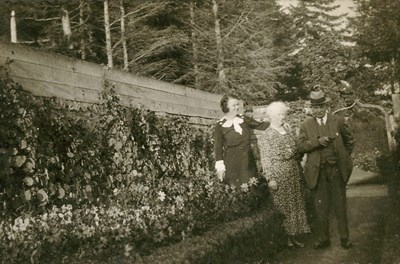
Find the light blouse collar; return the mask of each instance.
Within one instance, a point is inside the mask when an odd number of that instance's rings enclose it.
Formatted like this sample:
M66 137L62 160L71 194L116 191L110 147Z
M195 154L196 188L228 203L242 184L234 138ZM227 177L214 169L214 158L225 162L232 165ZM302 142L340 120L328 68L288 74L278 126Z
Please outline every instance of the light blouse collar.
M239 125L244 122L243 118L237 116L232 119L229 119L229 120L225 118L226 120L222 125L222 127L231 127L233 124L234 129L237 133L242 134L242 127Z

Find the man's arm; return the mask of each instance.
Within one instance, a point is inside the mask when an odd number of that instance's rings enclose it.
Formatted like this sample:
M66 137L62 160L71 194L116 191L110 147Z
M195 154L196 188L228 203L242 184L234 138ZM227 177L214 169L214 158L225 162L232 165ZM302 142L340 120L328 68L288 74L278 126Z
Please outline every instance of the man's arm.
M344 146L349 154L351 154L353 150L354 146L354 139L349 128L344 119L345 118L340 118L339 129L341 136L342 137Z
M300 130L298 138L297 146L300 153L308 153L314 151L314 150L322 147L322 145L321 145L318 137L312 138L308 138L304 123L300 125Z

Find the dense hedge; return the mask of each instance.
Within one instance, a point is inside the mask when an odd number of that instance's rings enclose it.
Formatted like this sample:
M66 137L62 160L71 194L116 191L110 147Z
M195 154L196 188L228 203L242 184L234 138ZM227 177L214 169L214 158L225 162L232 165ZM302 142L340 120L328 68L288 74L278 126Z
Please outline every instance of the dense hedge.
M142 109L129 109L121 106L112 83L104 82L100 105L86 105L49 98L38 98L25 91L8 77L6 66L1 70L0 91L0 162L2 166L0 178L0 202L1 206L0 239L1 259L9 263L60 263L67 260L99 260L114 256L130 256L151 254L154 248L176 242L195 234L200 234L215 224L251 214L267 204L268 190L263 180L254 178L240 189L235 189L218 182L213 174L213 164L211 127L200 128L189 125L185 118L173 116L158 116L153 112Z

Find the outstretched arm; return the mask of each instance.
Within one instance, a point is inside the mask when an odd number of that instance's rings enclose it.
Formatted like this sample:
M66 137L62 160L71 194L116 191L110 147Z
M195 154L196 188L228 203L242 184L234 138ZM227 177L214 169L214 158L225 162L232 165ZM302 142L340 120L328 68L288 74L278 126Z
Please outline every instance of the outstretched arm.
M268 121L261 122L257 121L251 117L244 115L244 121L250 128L258 130L264 130L268 128L270 126L270 122Z

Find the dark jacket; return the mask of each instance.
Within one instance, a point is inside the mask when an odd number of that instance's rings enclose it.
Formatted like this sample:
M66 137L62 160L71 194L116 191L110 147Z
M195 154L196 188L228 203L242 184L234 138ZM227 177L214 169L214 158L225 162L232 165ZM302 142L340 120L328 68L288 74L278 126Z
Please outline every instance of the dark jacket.
M308 154L304 170L306 185L311 189L315 188L318 178L320 166L321 154L322 147L319 143L318 127L319 125L315 118L312 117L305 120L301 125L298 140L298 146L299 152ZM351 156L354 144L354 140L347 125L342 117L328 114L326 125L328 126L329 136L332 140L332 142L338 163L338 166L344 182L347 183L352 172L353 166Z

